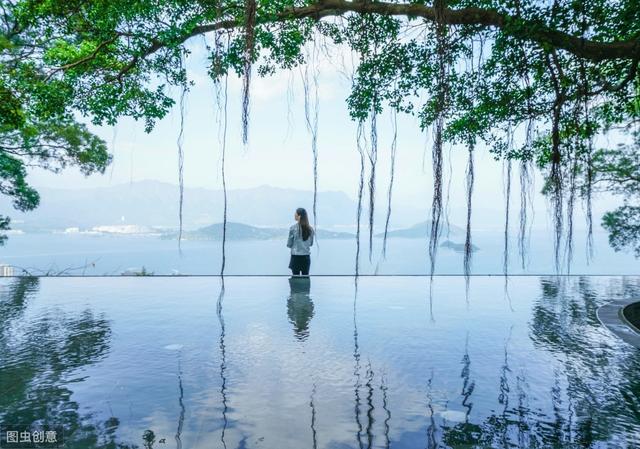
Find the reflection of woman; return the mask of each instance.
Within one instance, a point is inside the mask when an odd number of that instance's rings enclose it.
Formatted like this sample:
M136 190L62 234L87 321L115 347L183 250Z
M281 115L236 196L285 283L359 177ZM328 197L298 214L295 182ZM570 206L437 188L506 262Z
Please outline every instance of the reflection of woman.
M310 267L310 248L313 244L314 238L314 229L309 225L308 214L304 208L298 208L295 213L295 219L297 223L290 227L287 245L291 250L291 257L289 265L293 275L299 275L308 276Z
M287 311L290 322L294 325L294 333L297 339L304 340L308 337L309 333L308 329L310 321L314 314L314 305L309 295L310 289L310 279L302 277L293 277L289 279L290 287L290 295L287 302Z

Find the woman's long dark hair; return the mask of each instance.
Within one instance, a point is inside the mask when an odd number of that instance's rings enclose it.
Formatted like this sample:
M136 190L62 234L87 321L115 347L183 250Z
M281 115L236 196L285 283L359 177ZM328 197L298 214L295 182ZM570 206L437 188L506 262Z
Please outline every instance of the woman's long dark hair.
M296 209L296 213L299 217L298 223L300 227L303 241L307 240L313 232L313 228L310 226L307 211L303 208Z

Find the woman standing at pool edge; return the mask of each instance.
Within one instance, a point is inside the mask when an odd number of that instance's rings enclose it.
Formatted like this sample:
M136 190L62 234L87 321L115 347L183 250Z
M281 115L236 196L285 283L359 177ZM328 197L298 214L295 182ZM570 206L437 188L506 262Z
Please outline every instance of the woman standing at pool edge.
M294 217L297 223L292 225L290 229L287 243L287 247L291 249L291 257L289 265L293 275L299 275L308 276L310 267L310 248L313 244L314 238L314 229L310 226L307 211L303 208L297 208Z

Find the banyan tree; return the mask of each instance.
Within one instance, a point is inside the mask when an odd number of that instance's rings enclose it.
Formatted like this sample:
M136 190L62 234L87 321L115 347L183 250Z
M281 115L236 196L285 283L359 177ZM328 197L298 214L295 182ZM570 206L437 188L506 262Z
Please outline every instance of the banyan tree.
M400 113L419 117L420 132L429 133L432 142L433 186L427 251L433 275L440 235L445 226L443 191L444 145L451 145L469 155L465 171L467 211L464 269L467 275L471 269L474 154L477 148L487 149L504 162L505 204L505 272L509 255L508 234L511 226L518 231L518 252L524 265L531 208L531 182L535 169L542 170L553 216L556 264L571 260L573 251L574 207L584 204L588 233L592 232L591 196L600 181L598 160L617 157L600 143L607 133L632 133L640 118L640 3L636 0L549 0L435 0L431 1L307 0L96 0L1 0L0 35L0 192L12 196L18 209L27 210L37 206L38 194L26 183L26 166L34 165L56 170L76 164L86 173L103 170L111 160L105 144L75 120L80 113L96 124L114 124L123 115L144 121L147 131L175 105L168 86L179 86L182 92L177 105L184 116L184 97L191 84L185 66L190 40L203 39L208 53L208 73L217 90L218 107L223 117L220 143L223 187L227 192L224 171L228 120L240 120L244 143L251 138L251 79L287 69L302 74L306 125L313 154L314 220L316 216L318 145L318 53L329 58L345 51L353 57L352 86L345 105L357 126L353 150L359 152L361 173L353 175L358 186L356 274L360 255L361 221L371 250L376 196L385 195L386 211L384 251L392 206L396 138L392 136L390 184L379 186L375 175L378 156L377 120L386 109L394 120ZM242 77L242 99L227 98L228 76ZM240 101L241 117L227 117L228 101ZM182 125L177 144L182 199ZM509 222L509 208L520 206L517 227ZM518 176L520 194L511 195L512 178ZM637 157L630 162L632 175L638 173ZM637 147L631 146L630 154L637 155Z

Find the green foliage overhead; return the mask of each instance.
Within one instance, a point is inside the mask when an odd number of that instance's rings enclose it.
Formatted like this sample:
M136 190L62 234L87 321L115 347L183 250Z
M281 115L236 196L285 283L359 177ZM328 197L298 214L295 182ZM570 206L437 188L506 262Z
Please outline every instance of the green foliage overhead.
M147 131L174 106L167 86L189 86L183 62L188 55L187 42L205 35L209 54L209 73L215 82L231 72L248 79L253 66L263 76L305 64L305 46L312 42L332 55L334 46L343 45L353 52L357 62L347 106L353 119L360 122L388 107L419 117L423 129L443 120L443 140L470 146L485 142L496 157L534 162L549 175L549 191L557 205L569 184L571 190L593 174L593 138L616 126L625 126L640 116L640 5L638 0L542 1L536 0L443 0L427 1L305 0L95 0L2 0L0 27L0 142L3 193L15 196L17 208L35 207L38 197L25 183L24 165L29 160L55 170L77 164L86 174L103 170L110 160L104 144L75 122L75 114L86 116L95 124L113 124L124 115L145 121ZM526 128L526 140L513 142L513 131ZM588 196L593 180L584 181Z

